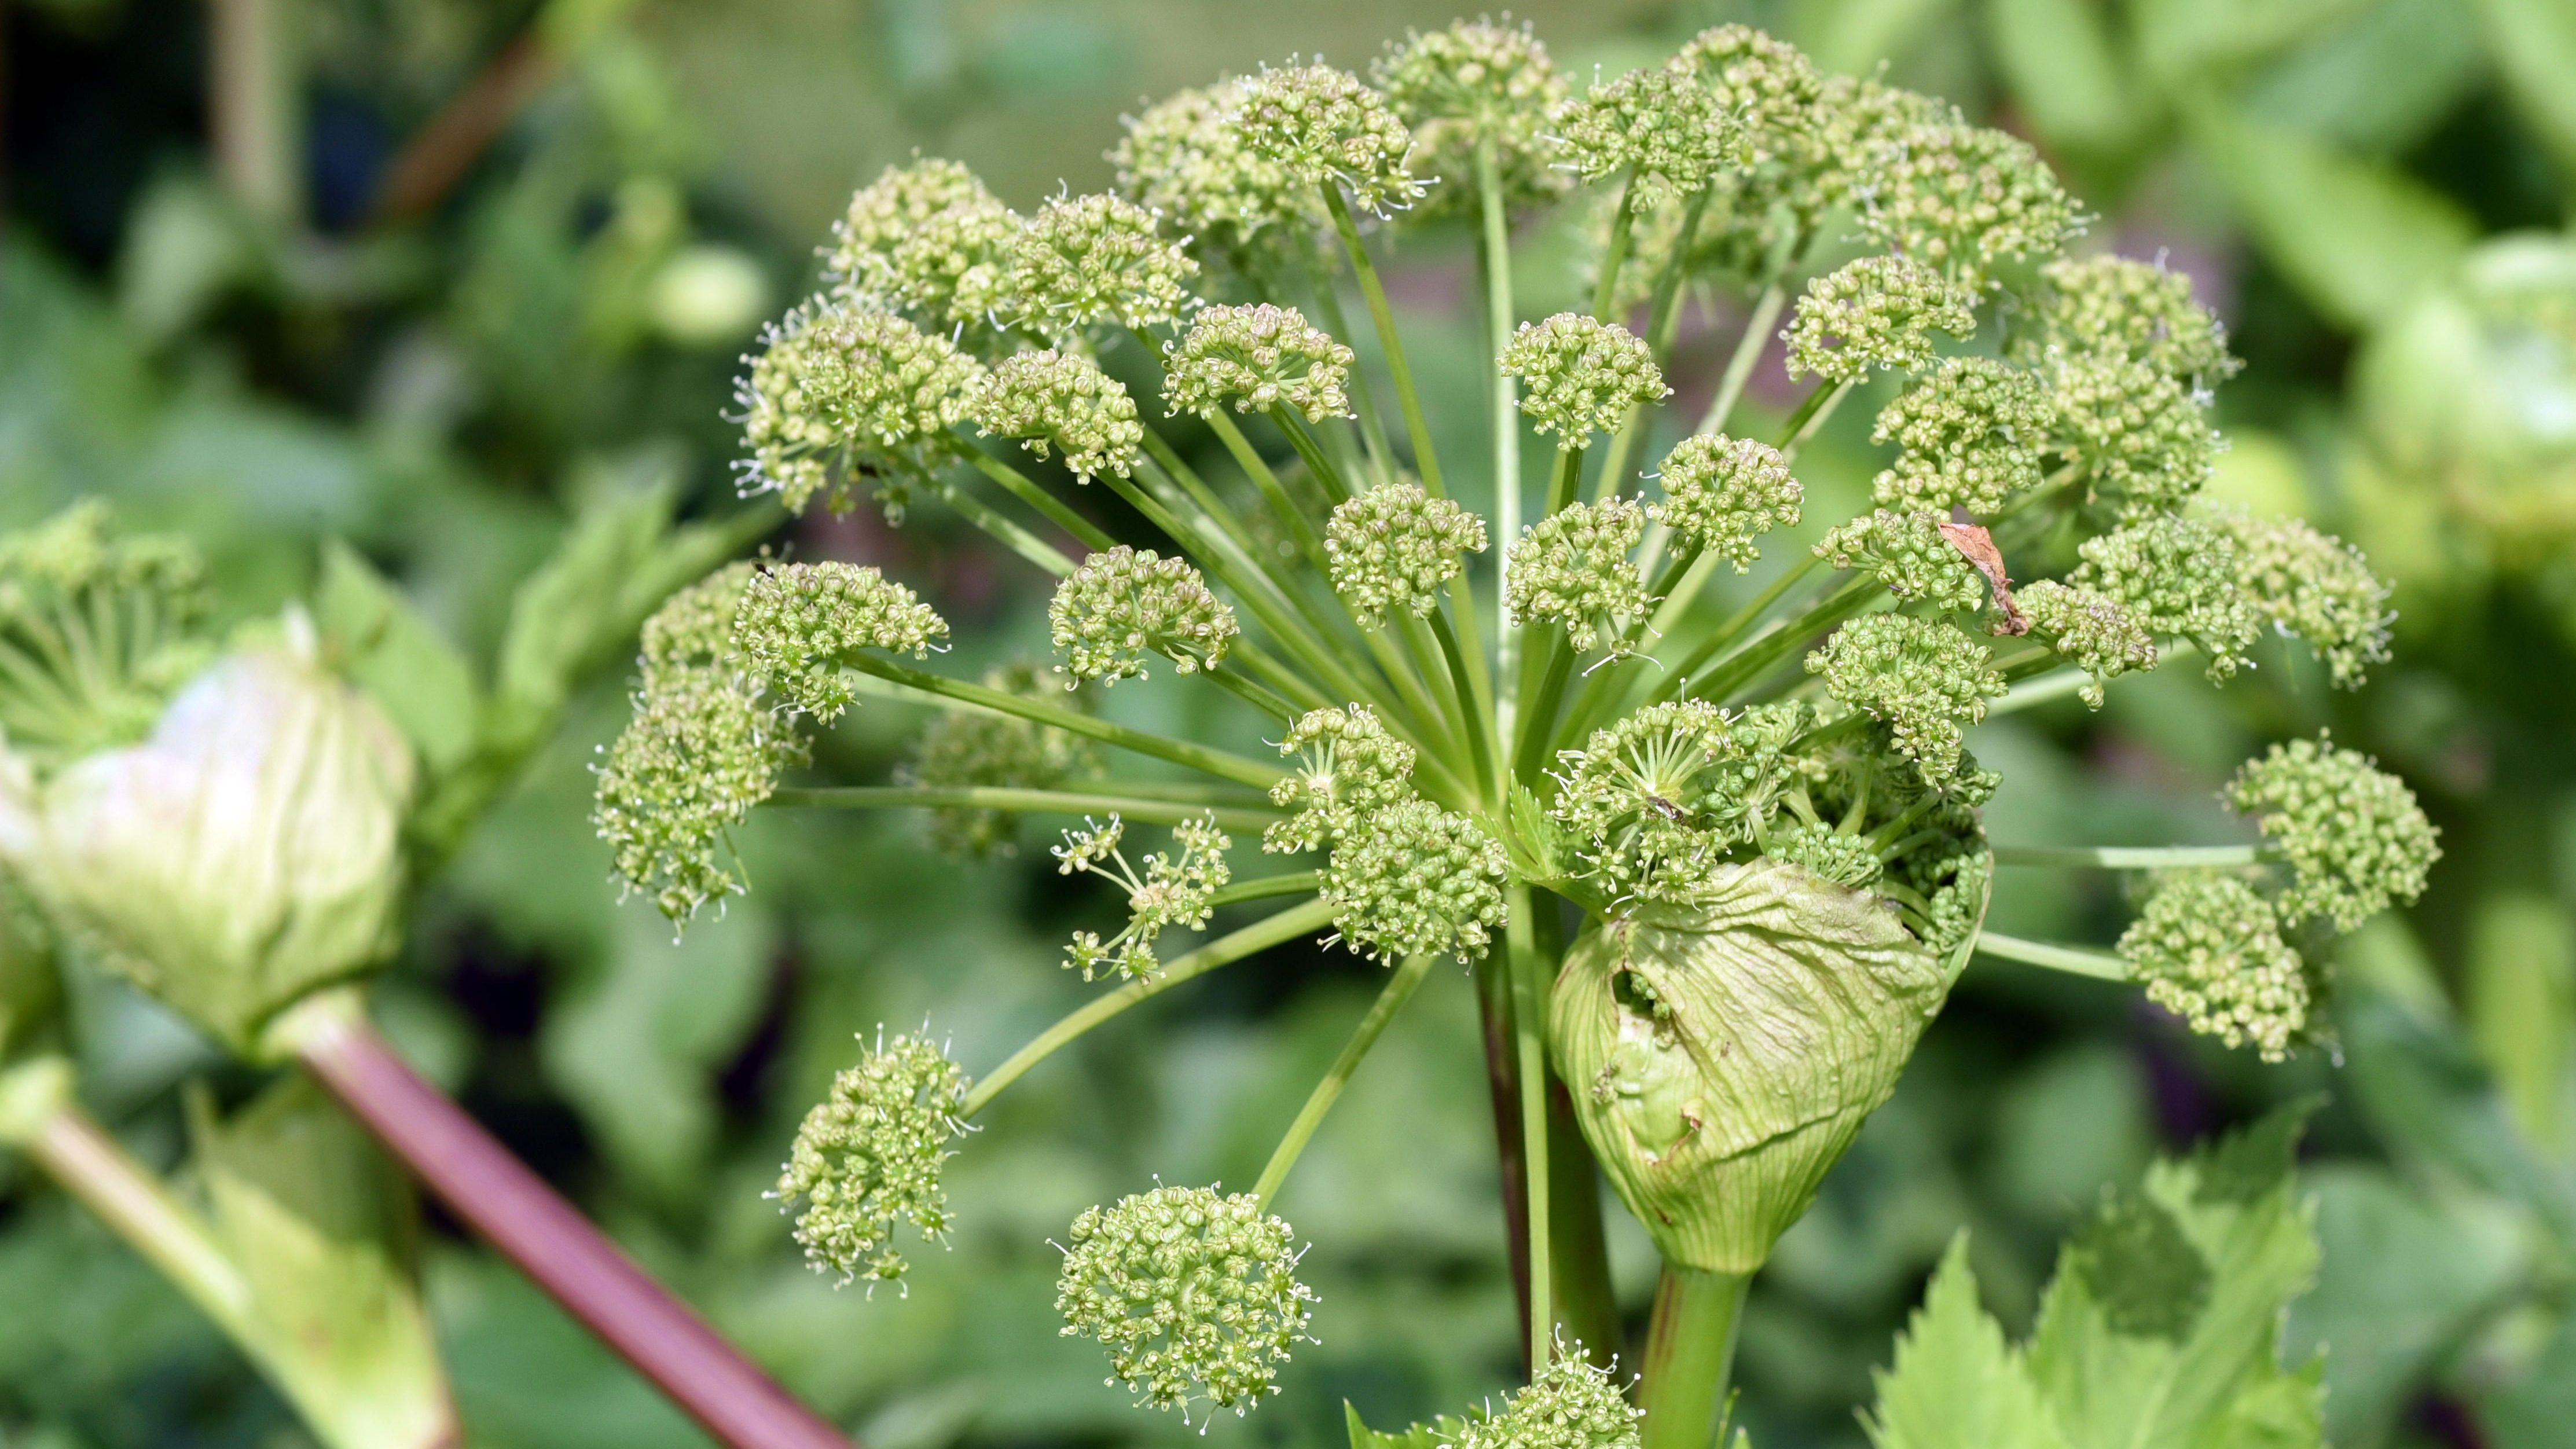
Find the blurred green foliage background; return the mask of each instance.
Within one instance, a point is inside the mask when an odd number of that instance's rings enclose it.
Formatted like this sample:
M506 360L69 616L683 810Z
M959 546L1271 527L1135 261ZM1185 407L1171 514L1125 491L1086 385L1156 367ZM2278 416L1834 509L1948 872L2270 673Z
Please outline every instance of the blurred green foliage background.
M2219 1053L2127 994L2000 965L1972 972L1905 1079L1757 1287L1742 1352L1743 1416L1764 1449L1861 1443L1853 1411L1945 1243L1964 1225L1994 1309L2022 1329L2067 1224L2150 1157L2312 1089L2334 1096L2309 1148L2325 1271L2290 1323L2293 1353L2326 1344L2336 1445L2576 1445L2576 441L2576 10L2561 0L1544 0L1519 7L1576 76L1652 61L1703 24L1749 18L1846 73L1876 68L2037 139L2093 208L2096 239L2191 271L2250 365L2221 397L2224 493L2347 533L2399 584L2400 657L2353 698L2278 653L2222 695L2167 677L1995 724L1974 747L2007 776L1989 828L2014 844L2217 838L2216 783L2260 742L2325 725L2409 775L2446 831L2447 856L2423 905L2351 943L2338 1052L2275 1071ZM1171 89L1302 53L1356 66L1405 27L1454 17L1432 0L694 0L8 0L0 5L0 527L90 495L200 540L243 617L307 592L331 539L372 559L470 659L490 659L511 590L586 501L662 487L699 513L729 497L727 399L737 352L814 277L812 250L854 186L917 149L967 161L1013 206L1105 184L1119 114ZM840 1292L804 1270L764 1189L794 1125L863 1033L929 1021L970 1067L995 1061L1083 994L1055 965L1056 943L1098 903L1040 865L942 861L909 820L772 815L743 842L757 892L677 946L648 905L618 903L587 823L590 755L624 714L613 677L436 884L378 1010L410 1056L645 1260L873 1449L1131 1443L1189 1432L1134 1412L1051 1314L1056 1235L1078 1210L1147 1181L1247 1181L1362 1000L1370 969L1345 956L1282 954L1155 1004L1051 1064L986 1123L954 1166L955 1246L923 1255L907 1297ZM1317 1247L1318 1336L1273 1406L1211 1438L1303 1447L1340 1442L1344 1397L1384 1424L1475 1401L1514 1382L1515 1338L1470 991L1443 974L1368 1066L1279 1205ZM305 1441L281 1402L140 1260L38 1181L0 1161L0 1445L287 1445ZM434 1209L421 1267L475 1444L639 1449L704 1441ZM185 1159L179 1081L209 1071L228 1102L261 1085L126 989L80 981L74 1014L89 1104L157 1164ZM1043 644L1039 594L958 539L817 514L781 545L894 565L995 661ZM1995 925L2017 934L2107 942L2123 910L2092 881L2008 879ZM1400 302L1458 311L1463 256L1434 237L1397 249ZM1849 407L1800 468L1828 496L1865 488L1867 407ZM1427 360L1435 415L1482 426L1464 313ZM917 717L872 705L827 741L855 771L890 768ZM1676 375L1706 396L1724 331L1692 324ZM1540 237L1528 305L1574 283L1569 247ZM1623 1222L1613 1255L1640 1314L1654 1260Z

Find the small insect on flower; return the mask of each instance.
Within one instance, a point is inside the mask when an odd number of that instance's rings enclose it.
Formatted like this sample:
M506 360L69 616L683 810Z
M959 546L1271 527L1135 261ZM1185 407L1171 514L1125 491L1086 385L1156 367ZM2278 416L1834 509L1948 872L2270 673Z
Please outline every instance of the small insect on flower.
M1587 183L1627 172L1629 206L1646 211L1701 190L1723 168L1742 164L1750 155L1740 120L1688 71L1670 66L1640 68L1591 85L1586 94L1560 104L1553 123L1565 161Z
M1454 1449L1637 1449L1644 1412L1631 1405L1610 1372L1588 1361L1579 1343L1569 1346L1559 1339L1548 1363L1524 1389L1507 1395L1502 1413L1468 1416L1459 1431Z
M1061 335L1065 330L1100 325L1139 329L1173 322L1193 300L1187 286L1199 271L1196 261L1161 236L1156 215L1138 204L1108 193L1058 197L1042 206L1011 241L1007 289L1015 322L1042 333Z
M841 671L846 659L866 649L922 657L942 646L949 633L947 623L908 588L883 578L878 569L829 561L819 563L774 565L755 569L744 586L733 624L733 652L743 665L779 696L785 708L829 723L845 711L854 696Z
M1559 450L1572 451L1587 447L1592 433L1612 431L1622 425L1629 410L1671 395L1646 343L1621 326L1567 311L1535 323L1523 323L1500 357L1500 369L1523 384L1518 406L1539 433L1557 435Z
M2292 924L2323 917L2339 931L2351 931L2395 903L2411 903L2423 892L2431 865L2440 858L2438 833L2403 780L2378 769L2370 756L2333 746L2328 736L2273 745L2265 757L2246 762L2223 794L2232 809L2256 816L2269 848L2288 860L2294 878L2279 900L2282 916Z
M1067 469L1085 484L1103 471L1129 477L1139 455L1144 435L1135 404L1124 385L1108 375L1087 357L1048 349L1015 354L995 367L974 401L974 414L981 433L1022 441L1029 452L1042 459L1060 449Z
M1936 330L1963 341L1975 334L1974 296L1952 287L1938 272L1904 255L1866 256L1811 281L1786 332L1788 372L1793 380L1812 373L1836 383L1863 379L1872 367L1914 372L1933 360Z
M1647 509L1650 515L1693 547L1728 560L1740 574L1760 555L1754 541L1778 527L1794 527L1801 521L1802 487L1778 450L1757 440L1730 438L1722 434L1702 434L1683 440L1657 467L1665 498Z
M2005 683L1986 646L1949 623L1883 612L1848 622L1805 661L1808 672L1822 675L1833 699L1887 723L1897 748L1915 762L1927 782L1938 784L1953 777L1961 767L1965 729L1984 719L1987 701L2005 693Z
M1328 522L1325 541L1332 586L1364 629L1382 627L1390 610L1403 609L1426 618L1437 609L1440 589L1464 571L1463 554L1484 551L1488 540L1483 520L1450 499L1430 497L1419 484L1403 481L1380 485L1337 506Z
M1086 982L1113 970L1122 980L1149 978L1161 971L1154 943L1169 926L1203 931L1212 912L1212 895L1232 880L1226 854L1233 842L1207 817L1184 821L1171 832L1175 852L1146 854L1141 869L1129 863L1121 850L1124 824L1114 812L1105 826L1087 819L1084 829L1063 831L1063 845L1051 849L1061 875L1091 874L1123 890L1130 920L1118 935L1105 941L1092 932L1076 932L1067 950L1066 969L1080 969Z
M1614 643L1625 628L1645 617L1649 604L1645 582L1630 556L1643 535L1644 511L1634 500L1613 496L1597 504L1575 503L1529 527L1509 551L1505 602L1517 623L1557 623L1581 647L1597 636Z
M1275 162L1308 186L1339 186L1359 209L1378 214L1412 205L1426 189L1411 170L1412 137L1383 96L1349 73L1322 64L1267 70L1247 85L1233 120L1249 151Z
M1247 1194L1221 1195L1217 1188L1158 1187L1107 1207L1086 1209L1071 1225L1059 1279L1057 1308L1066 1321L1061 1335L1094 1338L1109 1352L1113 1378L1153 1407L1189 1412L1200 1401L1241 1415L1278 1390L1274 1379L1297 1342L1306 1340L1314 1293L1295 1278L1299 1253L1291 1227Z
M1264 851L1282 853L1315 850L1337 842L1386 808L1415 795L1410 778L1416 758L1415 747L1390 735L1369 707L1355 703L1344 709L1316 709L1295 720L1279 747L1282 755L1297 757L1299 767L1271 788L1270 800L1294 814L1266 828Z
M1946 611L1973 612L1988 603L1992 591L1987 580L1943 531L1946 516L1930 511L1892 512L1883 508L1835 528L1815 545L1814 553L1837 569L1854 570L1876 578L1891 594L1901 599L1919 599Z
M909 1222L927 1241L939 1242L953 1222L941 1180L945 1161L956 1154L947 1145L969 1129L959 1116L969 1083L956 1063L922 1036L898 1035L888 1040L880 1027L876 1044L857 1065L838 1073L826 1098L807 1112L771 1197L798 1214L794 1234L816 1272L836 1271L844 1283L862 1277L872 1282L901 1280L909 1264L890 1244L897 1221Z
M1264 412L1284 404L1312 423L1351 414L1347 383L1355 357L1351 349L1310 324L1297 309L1261 303L1244 306L1211 306L1198 312L1184 337L1164 344L1167 417L1186 411L1206 416L1231 401L1238 412Z
M2184 1019L2194 1032L2217 1037L2231 1047L2254 1046L2265 1061L2282 1062L2306 1030L2311 1006L2311 990L2303 958L2281 938L2282 923L2272 904L2244 879L2208 873L2186 873L2160 883L2139 918L2123 933L2117 948L2144 984L2149 999Z
M1502 890L1509 876L1505 852L1472 820L1415 797L1355 821L1331 854L1323 895L1333 908L1335 927L1352 950L1370 959L1386 961L1417 954L1448 953L1464 963L1484 955L1505 912Z
M2041 483L2041 458L2055 420L2044 386L2033 375L1990 358L1950 358L1894 399L1879 416L1871 438L1877 443L1895 442L1902 449L1894 465L1874 479L1873 495L1881 507L1992 514L2014 495Z
M1061 669L1076 683L1095 679L1112 686L1122 678L1146 678L1145 656L1150 653L1166 656L1185 675L1218 666L1239 630L1231 609L1208 589L1201 574L1186 561L1122 545L1091 554L1059 587L1048 609L1053 643L1069 655Z

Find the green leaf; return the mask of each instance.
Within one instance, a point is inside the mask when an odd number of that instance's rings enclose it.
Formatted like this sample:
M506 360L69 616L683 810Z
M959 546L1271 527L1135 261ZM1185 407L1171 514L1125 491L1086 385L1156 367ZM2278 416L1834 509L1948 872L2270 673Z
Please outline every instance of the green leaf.
M451 771L472 749L482 701L470 668L460 653L415 609L401 591L344 542L327 541L312 606L327 654L339 671L373 696L407 738L433 780Z
M2267 0L2260 4L2239 0L2134 0L2131 9L2140 52L2152 72L2175 90L2207 81L2216 70L2242 68L2289 48L2335 24L2366 0Z
M1876 1449L2062 1449L2066 1442L2019 1352L2006 1342L2002 1329L1981 1307L1964 1233L1954 1238L1905 1334L1898 1340L1893 1368L1877 1373L1878 1406L1864 1421Z
M2380 0L2365 11L2273 65L2243 93L2246 109L2265 119L2367 155L2392 158L2416 146L2486 80L2486 57L2476 27L2462 23L2456 0Z
M2015 100L2042 137L2054 148L2098 160L2111 159L2140 145L2159 112L2132 81L2105 28L2102 9L2086 0L1988 0L1987 14L1995 61Z
M2576 178L2576 87L2568 82L2576 73L2576 14L2560 0L2477 0L2491 52L2513 102L2556 155L2563 170Z
M2451 200L2390 167L2344 155L2300 132L2256 120L2204 95L2184 104L2182 113L2198 150L2229 191L2266 257L2329 319L2353 329L2386 317L2452 270L2475 237L2476 225Z
M1346 1422L1352 1449L1446 1449L1455 1443L1466 1421L1455 1416L1443 1415L1428 1423L1415 1423L1399 1433L1373 1430L1363 1420L1356 1406L1345 1400Z
M2135 1192L2112 1192L2066 1256L2066 1265L2081 1273L2109 1328L2125 1335L2181 1342L2206 1306L2210 1295L2210 1269L2172 1214L2157 1203Z

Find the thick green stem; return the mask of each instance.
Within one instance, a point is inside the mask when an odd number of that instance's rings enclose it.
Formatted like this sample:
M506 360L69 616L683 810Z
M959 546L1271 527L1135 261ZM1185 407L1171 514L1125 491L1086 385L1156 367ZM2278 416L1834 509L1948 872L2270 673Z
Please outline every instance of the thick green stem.
M1643 1410L1642 1449L1710 1449L1728 1389L1744 1301L1751 1275L1701 1271L1666 1263L1653 1308L1639 1394Z
M1530 1311L1528 1360L1533 1374L1547 1363L1557 1312L1554 1284L1554 1238L1551 1220L1553 1189L1546 1085L1548 1078L1543 1035L1546 1005L1545 960L1536 945L1533 894L1527 885L1514 885L1508 897L1506 935L1513 995L1513 1025L1525 1177Z
M1266 789L1286 774L1273 766L1191 742L1174 740L983 686L934 675L870 655L855 655L847 661L849 667L935 698L953 700L1059 728L1073 734L1191 768L1222 779Z
M1328 183L1322 188L1337 231L1369 308L1415 454L1416 467L1425 490L1435 497L1447 496L1431 436L1386 293L1357 230L1355 220L1338 186Z
M2054 866L2123 870L2199 868L2237 868L2255 865L2263 858L2260 846L2250 845L2221 846L2115 847L1992 847L1992 854L1997 865Z
M1489 136L1478 142L1477 169L1482 224L1478 238L1484 279L1491 393L1495 533L1498 549L1496 632L1497 646L1496 677L1506 684L1494 700L1494 739L1507 742L1514 737L1516 697L1510 685L1517 675L1521 633L1506 604L1508 551L1520 535L1522 510L1519 415L1516 402L1516 379L1499 366L1499 356L1514 334L1515 308L1508 225L1494 142Z
M1786 290L1775 281L1758 296L1710 405L1694 432L1701 434L1722 433L1748 383L1751 373L1769 341L1771 328L1786 304Z
M1634 173L1633 169L1623 183L1619 204L1614 216L1602 256L1591 307L1592 316L1603 321L1612 321L1610 313L1620 274L1626 263L1632 240L1636 189Z
M1570 641L1551 636L1543 642L1546 665L1522 722L1523 734L1516 751L1514 766L1518 777L1525 781L1535 778L1548 764L1548 747L1553 739L1559 706L1578 657Z
M1352 1033L1328 1071L1316 1085L1266 1165L1252 1192L1259 1205L1267 1207L1366 1055L1418 987L1438 957L1431 952L1409 956L1396 967L1390 980Z
M2130 965L2120 956L2096 950L2032 941L1983 930L1977 939L1976 952L2025 964L2102 980L2123 981L2131 977Z
M1056 1051L1100 1025L1144 1001L1195 978L1330 923L1333 911L1328 903L1318 899L1281 912L1173 960L1153 976L1133 981L1091 1002L1057 1022L973 1086L959 1107L959 1117L971 1119L1009 1086Z
M1785 459L1793 460L1806 441L1820 428L1841 400L1854 387L1854 381L1848 380L1831 383L1820 381L1783 424L1776 445Z
M1553 516L1573 503L1578 493L1586 449L1582 447L1559 448L1541 518Z
M1208 423L1240 467L1255 484L1289 532L1301 555L1319 578L1329 576L1329 562L1321 537L1267 462L1231 418L1220 409L1207 415Z
M1235 808L1146 799L1117 793L983 787L860 786L856 787L784 787L774 791L765 805L782 808L875 809L898 808L956 808L1073 816L1113 813L1135 822L1168 826L1212 816L1220 829L1255 832L1284 817L1276 810Z
M1104 550L1114 546L1116 540L1051 494L1024 473L972 444L964 444L965 455L971 464L1016 497L1057 524L1092 550Z
M944 478L924 472L919 476L926 487L985 533L1042 570L1060 579L1071 574L1076 566L1071 559L995 509Z

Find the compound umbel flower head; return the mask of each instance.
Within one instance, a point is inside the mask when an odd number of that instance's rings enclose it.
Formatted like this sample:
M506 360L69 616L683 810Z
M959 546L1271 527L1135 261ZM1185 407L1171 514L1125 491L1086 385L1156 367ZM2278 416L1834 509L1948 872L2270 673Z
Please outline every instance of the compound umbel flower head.
M1277 1390L1276 1373L1306 1332L1315 1295L1294 1277L1299 1255L1291 1227L1247 1194L1222 1195L1217 1188L1162 1187L1082 1212L1068 1231L1056 1305L1066 1320L1062 1335L1093 1338L1109 1351L1113 1376L1147 1405L1187 1412L1199 1401L1242 1415Z
M880 1027L877 1044L854 1066L838 1073L827 1096L805 1115L772 1196L798 1214L794 1235L815 1271L837 1271L843 1280L899 1281L909 1265L890 1245L896 1221L907 1221L929 1241L939 1242L952 1222L941 1180L950 1142L968 1130L957 1114L969 1083L942 1048L919 1037L901 1034L886 1040Z
M1695 75L1674 66L1635 69L1608 81L1594 83L1585 95L1560 105L1555 120L1556 132L1567 164L1588 182L1626 172L1630 175L1628 205L1646 211L1700 190L1724 167L1742 163L1747 153L1741 123Z
M1016 439L1040 459L1060 449L1067 468L1083 483L1105 471L1128 477L1141 451L1143 432L1135 404L1124 385L1108 375L1087 357L1048 349L1015 354L995 367L975 401L974 412L980 430L986 435Z
M1949 623L1882 612L1851 621L1806 660L1807 671L1822 675L1833 699L1885 722L1898 749L1914 761L1926 780L1937 784L1949 780L1961 770L1965 729L1984 719L1987 701L2005 693L2005 682L1984 645Z
M1362 627L1380 628L1391 610L1404 609L1425 617L1437 608L1440 588L1464 571L1463 554L1483 551L1487 543L1484 521L1448 498L1432 499L1419 484L1403 481L1381 485L1336 507L1328 523L1325 542L1333 587Z
M1350 832L1332 852L1323 895L1333 907L1335 927L1353 950L1374 960L1445 951L1466 962L1484 955L1504 917L1503 889L1508 869L1504 850L1471 819L1415 797L1353 823Z
M1310 711L1293 723L1280 747L1281 754L1298 757L1300 767L1270 788L1272 802L1295 813L1265 830L1264 850L1276 853L1314 850L1341 840L1388 807L1415 795L1410 778L1417 754L1414 746L1392 736L1367 706L1356 703L1340 710L1326 708Z
M905 467L944 447L946 431L966 418L984 370L943 336L926 334L902 317L884 312L808 305L793 310L769 332L735 394L742 411L747 457L739 464L746 492L776 492L791 511L801 512L821 493L835 512L848 511L853 468ZM889 505L890 515L899 511L899 488Z
M1412 32L1377 61L1371 74L1416 140L1424 163L1445 183L1432 193L1431 206L1453 212L1476 204L1475 178L1479 146L1490 146L1503 198L1509 203L1543 202L1563 192L1570 180L1555 164L1557 145L1549 134L1550 115L1566 96L1567 86L1544 46L1528 26L1482 20L1458 22L1430 33Z
M1122 545L1090 555L1059 587L1048 609L1053 643L1069 655L1063 669L1075 681L1099 680L1107 684L1146 676L1145 656L1151 652L1169 658L1182 675L1213 668L1222 661L1239 629L1231 609L1208 589L1201 574L1186 561Z
M2351 931L2395 902L2412 902L2423 891L2430 866L2439 859L2438 834L2403 781L2378 769L2370 756L2333 746L2329 736L2274 745L2263 758L2246 762L2224 793L2231 808L2256 816L2269 848L2288 860L2294 878L2279 900L2283 916L2293 923L2322 917L2342 931Z
M984 323L1004 298L1009 245L1020 230L1019 220L962 163L917 157L908 167L889 167L853 197L826 253L825 271L836 296L863 309L870 305L914 312L943 325Z
M1755 439L1734 439L1721 434L1702 434L1682 441L1656 468L1666 497L1648 511L1658 521L1696 547L1728 560L1740 574L1760 555L1754 541L1778 527L1794 527L1800 522L1803 490L1780 451Z
M1634 500L1614 496L1596 504L1575 503L1529 527L1509 551L1505 602L1517 622L1558 624L1581 646L1596 632L1609 636L1644 617L1649 603L1644 582L1630 555L1643 535L1644 511Z
M1813 279L1797 305L1794 320L1786 331L1789 376L1794 380L1810 373L1838 382L1858 380L1874 368L1917 371L1933 360L1936 330L1963 341L1975 334L1974 300L1929 267L1900 254L1862 257L1833 272Z
M1309 323L1297 309L1260 303L1243 306L1213 306L1198 312L1184 337L1165 344L1167 417L1186 411L1206 415L1231 402L1238 412L1264 411L1285 404L1312 422L1351 414L1346 386L1355 356L1351 349Z
M1232 120L1252 83L1231 77L1206 88L1181 90L1126 122L1126 134L1110 154L1121 194L1194 236L1199 246L1226 258L1238 269L1279 258L1301 264L1311 257L1326 219L1316 189L1277 161L1252 149Z
M1631 1406L1610 1371L1593 1365L1583 1354L1580 1343L1570 1346L1558 1341L1548 1362L1524 1389L1507 1396L1503 1412L1467 1418L1458 1432L1455 1449L1637 1449L1643 1411Z
M924 657L948 637L948 624L905 586L884 579L876 568L829 562L757 568L744 585L732 630L735 657L791 709L827 722L837 718L851 703L852 691L839 672L843 659L864 649Z
M1199 267L1178 245L1162 238L1154 213L1116 195L1061 196L1045 204L1012 239L1007 286L1018 321L1046 334L1101 324L1137 329L1169 323L1185 311L1191 299L1188 288Z
M1246 86L1233 121L1249 150L1272 161L1309 186L1340 186L1360 209L1379 214L1411 205L1425 190L1410 168L1412 137L1383 96L1350 73L1318 64L1265 71Z
M1872 441L1897 443L1902 450L1894 465L1874 479L1874 498L1883 507L1992 514L2014 495L2041 482L2041 459L2055 418L2045 388L2033 375L1990 358L1953 358L1917 381L1880 413Z
M2194 1032L2217 1037L2231 1047L2253 1045L2265 1061L2283 1061L2308 1027L2312 992L2301 954L2284 942L2276 908L2247 881L2228 876L2192 872L2163 881L2117 944L2152 1001L2183 1018Z
M1560 450L1584 449L1593 433L1613 431L1623 423L1630 409L1671 395L1646 343L1622 326L1568 311L1521 327L1500 356L1500 370L1520 380L1523 389L1517 405L1539 433L1557 435Z

